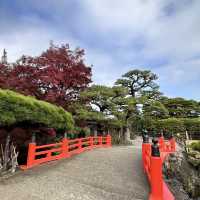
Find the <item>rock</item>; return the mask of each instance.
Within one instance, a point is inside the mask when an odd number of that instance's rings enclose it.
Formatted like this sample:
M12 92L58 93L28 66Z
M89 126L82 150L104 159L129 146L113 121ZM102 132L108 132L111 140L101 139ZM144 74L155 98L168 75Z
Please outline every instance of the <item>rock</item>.
M195 155L195 157L191 156L188 156L187 161L188 159L189 164L190 163L195 167L196 167L200 166L200 158L197 157L197 159Z
M200 160L194 157L195 153L191 153L188 157L182 150L180 150L172 156L171 154L165 164L164 173L167 175L165 176L171 180L170 186L176 195L177 189L177 184L181 184L182 187L187 193L191 198L196 200L200 199L200 170L199 166L200 164ZM185 197L181 199L189 199ZM168 166L167 168L166 170L166 166ZM180 193L180 188L179 191Z

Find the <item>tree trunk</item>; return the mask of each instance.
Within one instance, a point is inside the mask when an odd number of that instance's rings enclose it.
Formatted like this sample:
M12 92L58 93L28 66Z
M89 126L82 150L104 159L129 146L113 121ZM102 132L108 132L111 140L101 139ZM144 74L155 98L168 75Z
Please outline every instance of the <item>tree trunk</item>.
M4 158L3 169L6 170L8 166L9 158L9 149L10 139L10 135L9 132L6 138L6 142L4 152Z
M34 131L32 134L31 142L34 143L36 142L36 133Z
M126 127L125 136L125 142L130 142L130 130L128 126Z
M123 141L121 141L123 138L123 129L124 131L123 126L121 126L119 132L119 139L120 143Z
M97 137L97 129L95 127L94 132L94 136Z

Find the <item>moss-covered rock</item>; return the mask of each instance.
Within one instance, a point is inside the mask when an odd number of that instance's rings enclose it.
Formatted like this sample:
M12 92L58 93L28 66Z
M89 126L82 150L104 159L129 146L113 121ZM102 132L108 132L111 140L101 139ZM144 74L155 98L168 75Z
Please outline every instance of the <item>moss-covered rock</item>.
M190 163L195 167L199 167L200 165L200 154L198 151L197 154L188 155L187 159L189 163Z
M197 142L192 142L189 147L193 150L196 151L200 152L200 141L195 141Z

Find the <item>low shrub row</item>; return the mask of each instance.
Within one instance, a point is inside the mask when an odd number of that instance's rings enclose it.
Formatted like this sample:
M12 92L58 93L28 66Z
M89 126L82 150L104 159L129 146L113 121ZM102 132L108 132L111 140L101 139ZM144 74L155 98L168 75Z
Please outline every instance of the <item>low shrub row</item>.
M200 153L200 141L198 142L193 142L190 144L190 148L191 148L196 151L199 151Z
M177 133L183 133L186 131L191 132L195 132L200 134L200 118L171 118L159 120L154 120L150 118L148 118L143 120L144 126L146 129L158 131L163 130L167 130L168 132Z

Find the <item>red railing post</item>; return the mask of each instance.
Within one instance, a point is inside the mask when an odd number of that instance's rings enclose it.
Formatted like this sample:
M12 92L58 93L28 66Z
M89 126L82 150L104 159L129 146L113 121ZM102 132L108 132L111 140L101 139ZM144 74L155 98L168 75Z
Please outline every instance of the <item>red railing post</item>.
M81 137L78 141L78 153L81 153L83 151L82 146L82 139Z
M36 144L34 143L29 143L28 150L27 164L27 168L30 168L34 165L35 155Z
M111 147L112 146L111 141L111 136L108 134L106 137L106 143L107 147Z
M62 143L62 158L66 158L70 157L69 150L69 142L67 138L63 138Z
M163 197L163 186L162 169L162 161L160 155L159 147L157 143L159 142L157 140L153 140L152 148L152 152L150 162L150 179L151 191L150 195L149 200L164 200Z
M151 144L149 142L149 136L145 134L146 135L143 135L142 151L142 158L143 168L145 173L149 173L145 170L147 170L149 166L148 167L149 163L147 163L147 159L149 159L146 157L150 156L151 148Z

